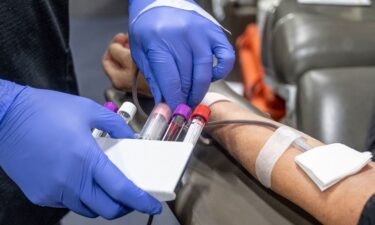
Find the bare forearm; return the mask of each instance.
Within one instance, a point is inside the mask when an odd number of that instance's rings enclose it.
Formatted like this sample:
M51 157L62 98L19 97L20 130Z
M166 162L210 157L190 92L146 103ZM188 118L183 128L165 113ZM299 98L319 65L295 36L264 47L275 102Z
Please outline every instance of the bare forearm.
M367 200L375 191L375 170L372 163L358 174L350 177L324 192L321 192L309 178L295 165L294 158L302 152L294 147L290 147L277 162L273 170L272 177L272 190L287 198L306 210L322 222L326 224L356 224L358 220L363 207ZM213 137L226 147L231 154L255 177L255 161L261 149L274 131L264 127L245 125L230 125L228 126L218 127L210 130ZM263 120L268 122L277 123L254 114L233 103L227 102L215 103L211 108L212 112L211 120L234 120L238 119L259 120ZM307 142L312 146L318 146L323 143L306 136Z

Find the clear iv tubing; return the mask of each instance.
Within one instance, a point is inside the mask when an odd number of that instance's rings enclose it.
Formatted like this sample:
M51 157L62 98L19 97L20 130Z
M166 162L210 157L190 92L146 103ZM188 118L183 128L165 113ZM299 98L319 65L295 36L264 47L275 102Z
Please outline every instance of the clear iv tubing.
M263 121L249 120L223 120L221 121L213 121L206 123L206 127L214 126L218 126L234 124L245 125L245 124L249 125L253 125L266 127L275 130L279 128L279 126L275 125L275 124ZM134 103L141 114L147 119L147 115L143 110L139 103L137 93L137 83L139 71L139 69L137 68L133 77L132 92L132 96ZM309 150L313 148L303 139L305 138L301 138L294 141L292 145L304 151L308 151Z

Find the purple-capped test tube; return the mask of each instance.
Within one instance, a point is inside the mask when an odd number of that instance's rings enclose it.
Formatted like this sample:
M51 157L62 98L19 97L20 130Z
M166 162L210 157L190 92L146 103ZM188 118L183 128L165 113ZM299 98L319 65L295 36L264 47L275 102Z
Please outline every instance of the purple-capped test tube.
M180 104L176 109L173 114L172 119L162 140L165 141L177 141L183 129L183 128L188 121L190 117L191 113L191 108L188 106L184 104Z
M103 106L109 110L116 113L118 111L118 107L115 103L111 102L106 102ZM92 134L95 138L102 137L106 137L107 133L101 130L97 129L93 129Z

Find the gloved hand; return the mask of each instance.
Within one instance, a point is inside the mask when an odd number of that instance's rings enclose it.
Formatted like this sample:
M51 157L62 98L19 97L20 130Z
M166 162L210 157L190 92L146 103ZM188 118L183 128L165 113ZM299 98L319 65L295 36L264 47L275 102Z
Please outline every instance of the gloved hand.
M223 79L231 70L233 66L235 57L233 49L221 28L206 18L194 12L170 7L160 7L154 8L137 17L140 11L154 1L152 0L129 0L129 26L130 44L132 56L136 64L144 74L150 86L156 102L160 102L163 96L165 100L173 109L180 103L186 103L191 106L195 106L200 103L206 93L211 82L219 79ZM213 55L215 55L218 61L216 66L213 67ZM197 4L193 1L189 0L190 3ZM137 19L132 23L135 18Z
M161 212L161 206L159 202L139 188L124 176L110 161L97 144L91 133L91 128L97 128L105 131L115 138L133 137L133 132L118 115L88 99L52 91L37 89L15 85L14 83L6 82L7 89L19 89L18 97L8 100L12 101L5 114L0 120L0 165L12 180L18 185L29 200L40 206L59 207L66 207L81 215L88 217L95 217L99 215L108 219L117 218L130 212L134 209L144 213L157 214ZM0 113L5 101L0 98ZM0 87L4 85L4 81L0 81ZM0 97L5 94L0 89Z

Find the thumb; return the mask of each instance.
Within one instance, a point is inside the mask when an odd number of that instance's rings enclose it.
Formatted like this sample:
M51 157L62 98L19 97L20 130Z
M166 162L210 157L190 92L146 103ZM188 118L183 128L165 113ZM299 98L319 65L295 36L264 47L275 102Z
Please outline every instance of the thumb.
M134 132L119 115L109 110L104 107L97 104L97 105L93 111L92 128L96 128L104 131L108 133L111 137L116 138L133 138L134 136Z
M231 71L233 67L235 60L235 53L232 46L227 39L225 35L221 30L220 34L215 36L213 43L212 49L217 59L217 65L214 66L213 71L213 81L219 80L225 78Z

